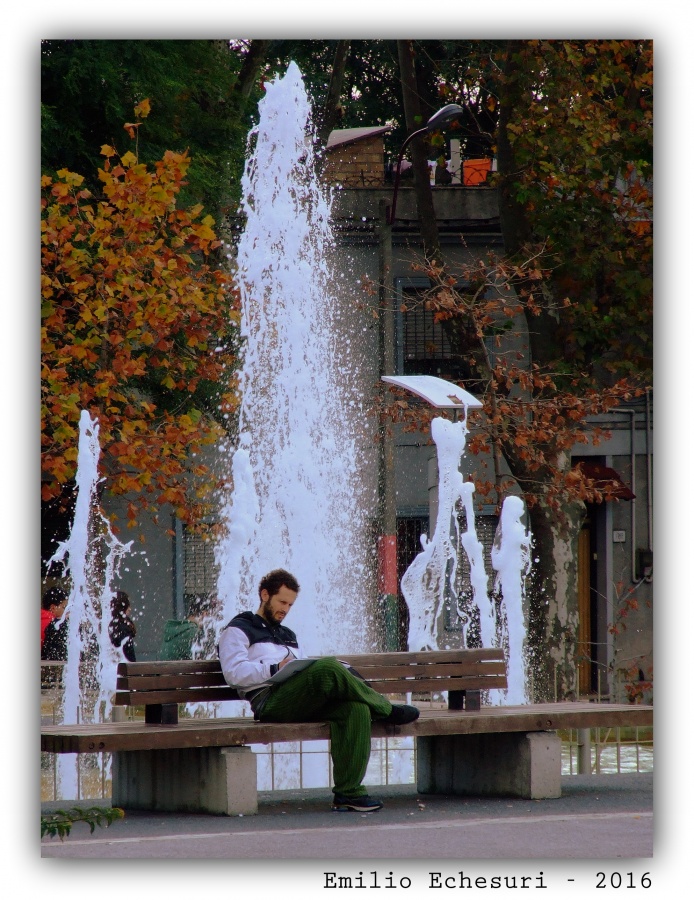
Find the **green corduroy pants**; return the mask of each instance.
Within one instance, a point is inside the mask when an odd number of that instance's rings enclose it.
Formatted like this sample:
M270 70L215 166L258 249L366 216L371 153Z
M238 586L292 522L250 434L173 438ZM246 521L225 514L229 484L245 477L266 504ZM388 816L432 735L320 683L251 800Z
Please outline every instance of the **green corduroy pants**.
M333 765L334 793L350 797L364 796L367 792L362 784L371 751L371 720L388 716L392 709L392 704L362 680L354 676L335 657L325 657L273 688L260 713L260 721L276 722L328 721L330 725L331 754Z

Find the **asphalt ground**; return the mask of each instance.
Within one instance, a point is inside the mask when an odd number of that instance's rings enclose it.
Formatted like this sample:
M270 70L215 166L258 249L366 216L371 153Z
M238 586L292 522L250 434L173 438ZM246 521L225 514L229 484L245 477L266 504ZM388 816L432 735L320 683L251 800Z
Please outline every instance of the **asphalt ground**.
M453 861L456 874L463 860L646 860L653 856L653 779L651 774L567 776L562 779L562 798L537 801L507 798L469 798L418 794L412 784L373 789L372 793L384 801L385 807L376 813L335 812L330 809L331 794L327 788L260 793L258 815L237 817L131 811L107 828L97 827L92 834L86 824L76 822L68 838L43 838L40 852L43 858L186 860L204 859L248 860ZM358 866L347 865L343 876L333 867L335 884L325 883L322 888L397 887L397 873L392 876L393 884L386 884L389 868L383 869L382 884L358 884ZM65 801L41 804L44 811L77 804ZM428 884L429 888L469 887L464 884ZM99 805L99 801L84 801L81 805ZM545 887L528 883L517 887Z

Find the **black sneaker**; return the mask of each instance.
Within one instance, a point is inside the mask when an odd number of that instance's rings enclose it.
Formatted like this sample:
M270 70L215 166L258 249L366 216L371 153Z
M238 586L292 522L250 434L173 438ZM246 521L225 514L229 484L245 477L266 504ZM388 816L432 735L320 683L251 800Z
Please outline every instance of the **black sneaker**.
M333 811L347 811L370 812L377 811L383 807L383 802L365 795L352 798L346 797L342 795L335 794L332 807Z
M402 704L393 704L391 713L381 721L387 724L391 724L402 725L410 723L416 720L420 714L419 710L414 706Z

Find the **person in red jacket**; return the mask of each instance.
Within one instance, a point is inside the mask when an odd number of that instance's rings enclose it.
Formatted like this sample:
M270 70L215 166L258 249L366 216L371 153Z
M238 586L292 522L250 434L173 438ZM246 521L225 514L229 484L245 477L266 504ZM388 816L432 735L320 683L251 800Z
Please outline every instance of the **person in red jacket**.
M46 629L49 623L62 616L68 601L68 596L61 588L53 587L47 590L43 595L41 603L41 647L44 644Z

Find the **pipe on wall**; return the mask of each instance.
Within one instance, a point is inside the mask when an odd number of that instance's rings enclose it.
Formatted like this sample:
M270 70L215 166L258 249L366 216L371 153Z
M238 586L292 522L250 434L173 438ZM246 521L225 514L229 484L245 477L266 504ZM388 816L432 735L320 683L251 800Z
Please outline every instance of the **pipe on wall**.
M646 390L645 398L646 475L647 548L652 554L653 546L653 513L652 490L652 447L650 417L651 417L650 390ZM637 572L636 564L637 560L636 543L636 497L631 501L631 578L633 584L652 583L652 569L650 574L641 574ZM631 489L635 494L636 452L636 440L635 425L636 409L622 409L612 410L610 414L624 414L630 416L630 447Z
M635 419L636 411L632 409L610 410L610 415L630 415L630 487L634 495L636 462L635 439ZM631 507L631 579L633 584L636 584L643 580L637 577L636 566L636 496L630 501Z
M648 551L653 552L653 506L652 483L652 454L651 431L651 405L650 398L651 392L649 388L645 393L646 416L646 452L647 474L647 491L646 495L647 507L648 539ZM652 583L652 574L645 578L647 583Z

